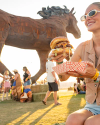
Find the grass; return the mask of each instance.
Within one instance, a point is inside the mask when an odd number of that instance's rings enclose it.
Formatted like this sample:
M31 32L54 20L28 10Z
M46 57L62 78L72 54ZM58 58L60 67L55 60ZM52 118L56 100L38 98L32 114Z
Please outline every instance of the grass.
M72 113L72 112L84 107L85 103L85 96L84 94L76 95L71 91L66 91L66 90L64 91L60 91L58 92L59 96L59 102L63 103L61 104L63 105L55 106L54 105L54 101L47 101L47 105L43 105L42 102L36 102L26 103L22 103L11 100L6 100L2 102L0 102L0 125L58 125L58 123L64 123L66 120L69 114Z

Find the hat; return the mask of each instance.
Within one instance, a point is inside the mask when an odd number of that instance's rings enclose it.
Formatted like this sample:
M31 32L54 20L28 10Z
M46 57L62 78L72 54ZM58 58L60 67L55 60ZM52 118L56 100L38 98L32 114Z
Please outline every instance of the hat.
M14 69L13 72L18 72L18 70Z

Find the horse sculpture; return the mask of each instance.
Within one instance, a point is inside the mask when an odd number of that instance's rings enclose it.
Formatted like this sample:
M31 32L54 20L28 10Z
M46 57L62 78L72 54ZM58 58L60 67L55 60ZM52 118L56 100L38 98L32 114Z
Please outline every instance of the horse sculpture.
M42 11L39 11L38 14L44 18L38 19L34 19L27 17L16 16L3 11L4 10L0 10L0 58L3 46L6 45L12 46L24 49L35 49L37 52L40 58L40 69L36 75L32 77L31 76L32 82L32 83L36 83L34 82L46 71L45 69L45 65L48 54L50 50L50 43L52 39L58 36L63 36L67 37L67 36L66 32L71 33L73 34L75 38L80 38L81 33L77 25L77 21L73 13L74 8L70 12L65 5L64 7L66 7L63 9L57 6L52 6L50 9L48 6L46 10L46 8L42 8ZM0 73L3 74L3 72L8 68L1 62L1 58L0 61ZM32 59L32 56L31 57ZM11 72L10 73L11 75Z

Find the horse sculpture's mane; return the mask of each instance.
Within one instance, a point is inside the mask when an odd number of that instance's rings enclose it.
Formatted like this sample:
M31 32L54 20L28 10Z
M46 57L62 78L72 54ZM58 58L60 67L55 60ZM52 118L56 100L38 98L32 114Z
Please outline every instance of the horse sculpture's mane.
M64 8L62 8L58 6L52 6L50 9L49 5L47 8L43 7L42 10L43 11L38 11L38 13L36 14L38 14L44 18L45 19L46 19L53 15L57 15L60 16L64 14L68 14L70 11L64 4Z

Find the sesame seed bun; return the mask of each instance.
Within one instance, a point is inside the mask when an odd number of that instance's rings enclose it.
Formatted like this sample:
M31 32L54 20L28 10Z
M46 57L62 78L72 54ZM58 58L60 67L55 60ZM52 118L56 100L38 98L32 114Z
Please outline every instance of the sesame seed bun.
M69 40L66 38L68 37L60 36L55 38L51 41L50 46L50 48L53 49L55 48L56 44L60 42L64 42L69 43Z

